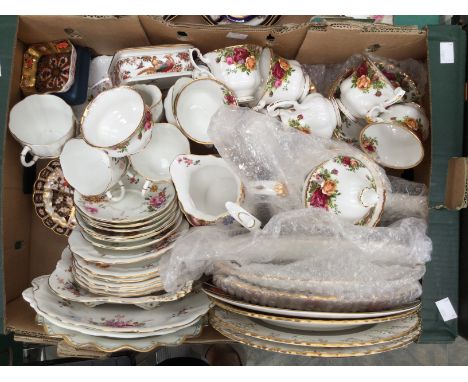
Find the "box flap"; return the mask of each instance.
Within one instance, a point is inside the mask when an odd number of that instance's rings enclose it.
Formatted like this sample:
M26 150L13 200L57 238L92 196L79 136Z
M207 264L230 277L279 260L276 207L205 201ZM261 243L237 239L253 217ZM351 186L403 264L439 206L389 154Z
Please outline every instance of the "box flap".
M448 163L448 169L446 183L445 202L445 206L450 209L457 209L466 208L468 205L468 158L464 157L460 157L458 158L451 158Z
M75 44L91 48L97 53L103 55L113 55L116 51L124 48L149 45L149 42L137 16L20 16L18 38L25 43L29 44L55 40L60 39L69 39Z
M150 43L154 45L172 43L190 43L196 46L203 52L207 52L223 47L241 44L250 43L257 44L261 46L270 46L274 48L277 53L286 58L294 58L296 55L308 30L308 23L298 24L292 24L285 26L261 27L238 26L234 28L230 26L214 26L198 24L186 24L166 22L159 17L153 16L140 16L141 22L148 36Z

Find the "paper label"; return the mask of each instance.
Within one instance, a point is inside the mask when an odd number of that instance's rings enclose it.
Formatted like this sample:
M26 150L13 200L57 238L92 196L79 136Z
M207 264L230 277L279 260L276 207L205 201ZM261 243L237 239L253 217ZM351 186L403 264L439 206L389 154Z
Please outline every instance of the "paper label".
M227 35L228 38L238 39L241 40L245 40L248 36L247 34L243 34L239 33L229 32Z
M440 45L440 63L443 64L453 64L455 60L454 55L454 43L452 42L441 42Z
M458 318L457 314L454 309L453 306L448 297L438 301L435 303L441 315L444 322Z

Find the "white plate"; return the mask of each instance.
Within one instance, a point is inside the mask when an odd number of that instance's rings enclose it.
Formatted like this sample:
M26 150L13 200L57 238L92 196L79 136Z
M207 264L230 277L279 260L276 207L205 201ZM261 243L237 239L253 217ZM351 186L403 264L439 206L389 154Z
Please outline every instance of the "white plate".
M217 325L213 323L213 327L223 335L233 340L241 343L245 345L264 350L287 354L314 357L331 357L338 358L360 356L375 354L398 349L405 347L414 342L420 334L420 328L410 335L401 339L386 343L354 348L327 348L309 347L287 344L282 344L249 337Z
M284 309L257 305L238 300L231 296L226 294L220 289L204 282L203 287L204 292L208 295L223 302L246 309L270 314L281 315L290 317L307 318L341 319L353 319L390 316L419 309L421 304L419 301L408 305L383 311L373 312L349 312L351 313L335 312L307 311Z
M190 323L207 312L210 306L209 300L200 289L180 300L166 303L150 311L143 310L131 305L102 305L91 308L78 303L61 299L52 292L48 285L48 276L42 276L33 280L33 298L37 306L38 313L81 328L101 331L108 335L114 333L152 333L171 328L179 327Z
M155 245L151 245L140 249L130 250L125 251L101 248L95 247L84 238L82 233L78 230L74 230L69 237L68 241L71 251L76 255L89 262L93 262L98 264L111 265L137 263L151 259L156 259L163 255L172 249L177 236L171 236L160 242Z
M181 217L170 230L165 233L152 238L147 239L132 243L113 243L105 241L95 239L86 234L87 233L82 232L83 237L87 240L94 246L107 249L119 250L124 251L144 248L153 245L157 244L168 238L172 235L177 236L187 231L189 227L189 223Z
M96 295L79 286L76 282L71 271L72 259L71 253L65 249L62 254L62 258L57 264L56 268L49 278L49 286L54 293L65 300L79 302L90 306L94 306L107 303L135 305L144 309L152 309L163 303L180 299L192 290L192 283L190 282L183 287L180 291L173 293L163 293L139 297L117 297Z
M168 182L163 182L157 183L143 196L141 192L145 179L137 175L132 178L125 174L121 179L125 187L126 192L124 197L121 201L115 202L109 201L104 195L101 201L99 198L92 202L83 197L80 193L75 190L74 197L74 203L81 213L92 220L111 223L126 222L137 222L150 219L155 216L162 213L169 207L176 196L172 183Z
M280 328L264 323L252 318L229 312L216 306L210 313L210 322L217 322L220 326L244 335L268 341L302 346L325 347L354 347L371 345L393 341L408 335L415 331L420 325L420 319L418 314L414 314L408 317L394 321L362 326L357 328L335 331L316 332L293 329Z
M84 334L80 332L64 328L54 324L41 316L40 320L47 334L54 337L60 337L69 345L76 349L93 347L100 351L107 352L115 352L125 350L131 350L141 352L148 352L160 346L173 346L182 344L187 338L191 338L199 336L202 330L202 323L200 319L196 323L192 325L169 334L152 337L138 338L134 338L130 340L92 336Z

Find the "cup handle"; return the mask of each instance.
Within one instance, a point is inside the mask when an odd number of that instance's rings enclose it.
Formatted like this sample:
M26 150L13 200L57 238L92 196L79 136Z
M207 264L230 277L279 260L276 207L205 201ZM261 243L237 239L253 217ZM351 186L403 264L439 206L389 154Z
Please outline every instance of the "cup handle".
M251 231L255 231L261 229L261 221L254 216L239 205L233 202L229 201L225 203L225 206L230 215L240 224L246 228Z
M262 98L255 107L252 108L253 110L257 112L264 108L266 104L266 101Z
M123 185L122 181L119 181L118 184L120 187L120 195L116 197L112 196L112 193L109 191L106 192L106 195L109 200L113 202L117 202L122 200L124 197L126 192L124 184Z
M30 167L34 165L37 161L40 158L36 155L33 155L32 161L26 162L26 157L27 153L31 151L31 149L29 146L25 146L22 151L20 155L20 159L21 163L24 167Z
M276 181L256 181L250 183L249 187L249 191L254 194L258 195L271 196L284 197L288 195L288 191L285 183L280 182Z
M148 180L146 180L143 186L142 191L142 196L144 197L146 193L147 193L149 189L152 184L152 181Z
M201 52L198 48L193 48L189 50L189 58L191 63L193 67L199 71L201 73L205 73L209 75L210 77L214 79L215 77L211 72L203 68L202 68L196 64L194 59L193 58L193 53L196 52L198 56L199 59L206 64L209 65L209 61L205 58L203 56Z
M286 100L282 101L278 101L270 105L266 108L268 115L272 117L276 117L281 113L277 109L284 107L288 107L288 108L292 107L297 108L300 106L298 102L294 101L291 101Z
M374 107L367 113L366 118L368 122L376 122L380 123L385 121L384 120L376 115L378 115L378 113L382 113L386 110L382 105L378 105Z
M389 101L384 102L383 106L386 107L393 105L393 104L398 102L402 99L406 92L400 87L399 87L395 89L394 88L394 93L393 97L388 100Z

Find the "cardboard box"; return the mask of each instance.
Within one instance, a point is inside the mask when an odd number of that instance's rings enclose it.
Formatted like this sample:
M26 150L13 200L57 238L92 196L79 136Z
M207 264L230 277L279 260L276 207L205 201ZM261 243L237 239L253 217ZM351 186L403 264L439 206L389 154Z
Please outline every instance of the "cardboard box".
M2 66L0 112L3 146L1 181L2 202L1 207L3 242L0 258L0 332L12 331L22 340L44 338L43 330L34 321L34 313L21 298L21 292L28 287L32 278L52 271L68 240L45 228L32 207L31 195L24 192L23 182L29 170L23 168L19 161L20 146L7 131L8 110L22 98L19 89L22 55L28 44L67 38L77 45L89 47L97 54L112 54L118 49L156 44L187 42L197 46L204 52L221 47L243 43L253 43L272 47L285 58L294 58L305 64L344 62L350 55L371 49L377 54L396 59L414 58L428 62L430 78L425 105L432 121L432 140L426 141L426 158L414 171L414 179L429 186L431 207L444 205L448 161L451 157L462 156L461 141L463 130L463 93L465 46L464 34L459 27L434 26L424 31L414 27L399 27L352 22L337 22L322 24L304 22L279 24L273 27L209 27L205 24L181 23L167 23L155 16L86 17L82 16L6 16L0 18L0 62ZM455 271L458 266L458 212L432 209L430 215L430 234L434 242L433 260L423 281L423 342L452 342L457 335L456 322L443 323L435 309L435 299L449 297L455 306L458 302L458 286ZM439 46L440 41L453 41L455 64L441 65ZM220 336L210 331L200 341L220 340ZM448 182L454 196L460 195L459 183ZM37 173L48 161L44 161L37 167Z

